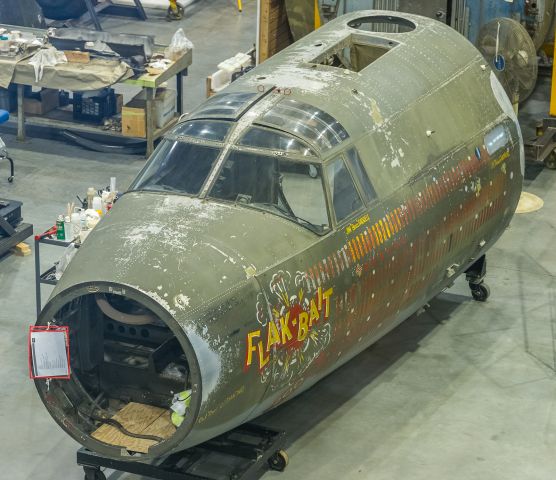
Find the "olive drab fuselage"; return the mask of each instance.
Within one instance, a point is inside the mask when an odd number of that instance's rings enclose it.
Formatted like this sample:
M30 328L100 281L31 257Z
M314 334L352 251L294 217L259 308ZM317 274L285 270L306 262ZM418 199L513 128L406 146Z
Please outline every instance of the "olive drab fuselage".
M45 325L70 301L90 291L129 296L149 308L172 330L184 351L189 365L192 396L188 415L173 437L149 450L150 458L195 445L257 416L305 390L380 338L453 282L494 244L511 220L519 198L523 176L523 142L511 104L484 59L471 43L447 26L428 18L389 12L355 12L332 21L249 72L183 120L192 124L214 120L225 123L226 132L219 140L186 140L192 145L219 146L210 171L196 196L135 188L125 194L91 234L68 267L38 321ZM298 161L315 164L325 197L327 227L316 233L302 223L271 212L244 207L245 195L234 201L221 201L212 194L233 151L250 152L240 144L243 133L259 123L270 131L281 131L308 144L312 153ZM300 104L313 106L334 120L335 141L327 145L278 123L283 116L271 117L267 112ZM36 387L55 419L77 440L96 451L119 458L122 449L102 444L83 433L52 390L80 388L77 384L52 382L48 393L43 380ZM341 213L337 194L348 179L354 200ZM226 111L213 105L242 94L252 94L248 101ZM277 149L264 149L271 158L286 159L295 154ZM396 26L372 33L363 27L369 22ZM339 177L342 167L350 176Z

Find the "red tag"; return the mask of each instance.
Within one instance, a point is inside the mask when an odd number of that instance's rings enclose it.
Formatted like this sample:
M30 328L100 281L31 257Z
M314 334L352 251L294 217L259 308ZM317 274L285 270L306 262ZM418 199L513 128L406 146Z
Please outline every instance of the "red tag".
M70 379L69 326L32 326L29 328L28 343L28 351L29 373L31 379Z

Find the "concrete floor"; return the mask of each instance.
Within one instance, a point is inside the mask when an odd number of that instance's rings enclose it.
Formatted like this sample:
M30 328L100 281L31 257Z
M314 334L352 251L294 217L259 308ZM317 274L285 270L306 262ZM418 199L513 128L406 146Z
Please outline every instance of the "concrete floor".
M553 479L556 466L554 447L556 440L556 378L553 369L552 327L555 319L556 257L552 251L556 242L556 172L528 167L525 189L544 198L545 208L535 213L515 217L509 229L488 255L488 282L493 294L486 304L473 303L464 280L431 302L430 307L409 319L390 334L304 394L261 418L261 422L288 431L290 464L285 473L267 473L265 479L438 479L462 480ZM84 476L75 463L76 444L50 419L27 376L26 331L35 318L33 257L22 258L9 255L0 259L0 348L2 364L0 371L0 479L79 479ZM108 157L54 141L33 139L21 145L11 135L3 136L17 162L17 180L12 186L5 181L5 167L0 167L0 196L23 200L25 219L43 232L76 193L84 193L89 185L106 185L110 176L116 176L121 187L127 185L145 161L138 156L115 156ZM191 7L183 24L196 47L194 65L186 82L188 109L204 98L204 79L219 61L249 47L254 39L255 0L246 1L243 15L236 14L233 1L208 0ZM547 112L545 81L523 109L526 131ZM141 27L167 40L176 25L155 18ZM110 30L137 31L137 22L109 19ZM41 251L45 265L58 259L59 249L45 246Z

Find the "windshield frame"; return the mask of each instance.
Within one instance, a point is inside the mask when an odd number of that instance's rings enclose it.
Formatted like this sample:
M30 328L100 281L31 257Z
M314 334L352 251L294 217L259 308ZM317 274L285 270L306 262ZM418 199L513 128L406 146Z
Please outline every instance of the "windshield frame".
M233 119L217 119L209 117L184 118L183 122L194 121L216 121L231 122L231 127L223 141L212 140L186 135L177 135L171 132L165 135L162 140L170 142L180 142L220 149L220 153L215 160L213 165L198 194L192 194L185 192L138 188L135 186L150 166L151 162L154 158L154 152L137 174L125 193L140 192L168 195L179 195L202 200L208 200L225 204L240 205L260 212L269 213L292 222L321 237L325 236L335 231L338 226L332 208L331 198L326 179L325 165L318 146L306 138L270 124L254 121L251 126L255 128L261 128L289 136L308 146L314 155L303 155L298 153L260 147L252 147L230 142L238 125ZM298 221L295 217L280 214L277 209L267 209L235 201L231 201L209 196L227 160L232 153L239 152L262 155L272 158L278 158L287 162L314 166L319 173L325 206L328 225L319 231L320 225L313 229L303 221ZM327 151L327 157L332 154L345 149L347 141L343 141ZM234 141L239 142L243 134Z

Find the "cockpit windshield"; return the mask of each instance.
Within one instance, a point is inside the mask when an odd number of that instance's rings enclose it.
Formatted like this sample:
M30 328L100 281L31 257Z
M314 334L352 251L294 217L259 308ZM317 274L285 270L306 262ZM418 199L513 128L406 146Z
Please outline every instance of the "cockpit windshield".
M318 234L323 234L330 230L320 165L283 159L264 154L236 151L231 152L224 164L219 176L209 194L213 198L233 202L244 206L266 211L292 220Z
M236 144L227 144L234 135L229 133L234 127L234 122L215 120L192 120L180 124L160 143L150 160L129 189L134 190L169 192L194 196L205 196L207 190L209 198L232 202L245 207L259 209L289 219L320 235L327 233L330 229L330 225L322 176L321 164L317 162L317 156L306 142L287 133L266 127L252 126L239 136Z
M145 190L174 192L192 195L198 195L215 161L221 152L220 148L180 141L165 139L159 146L143 172L139 176L130 188L132 190Z

